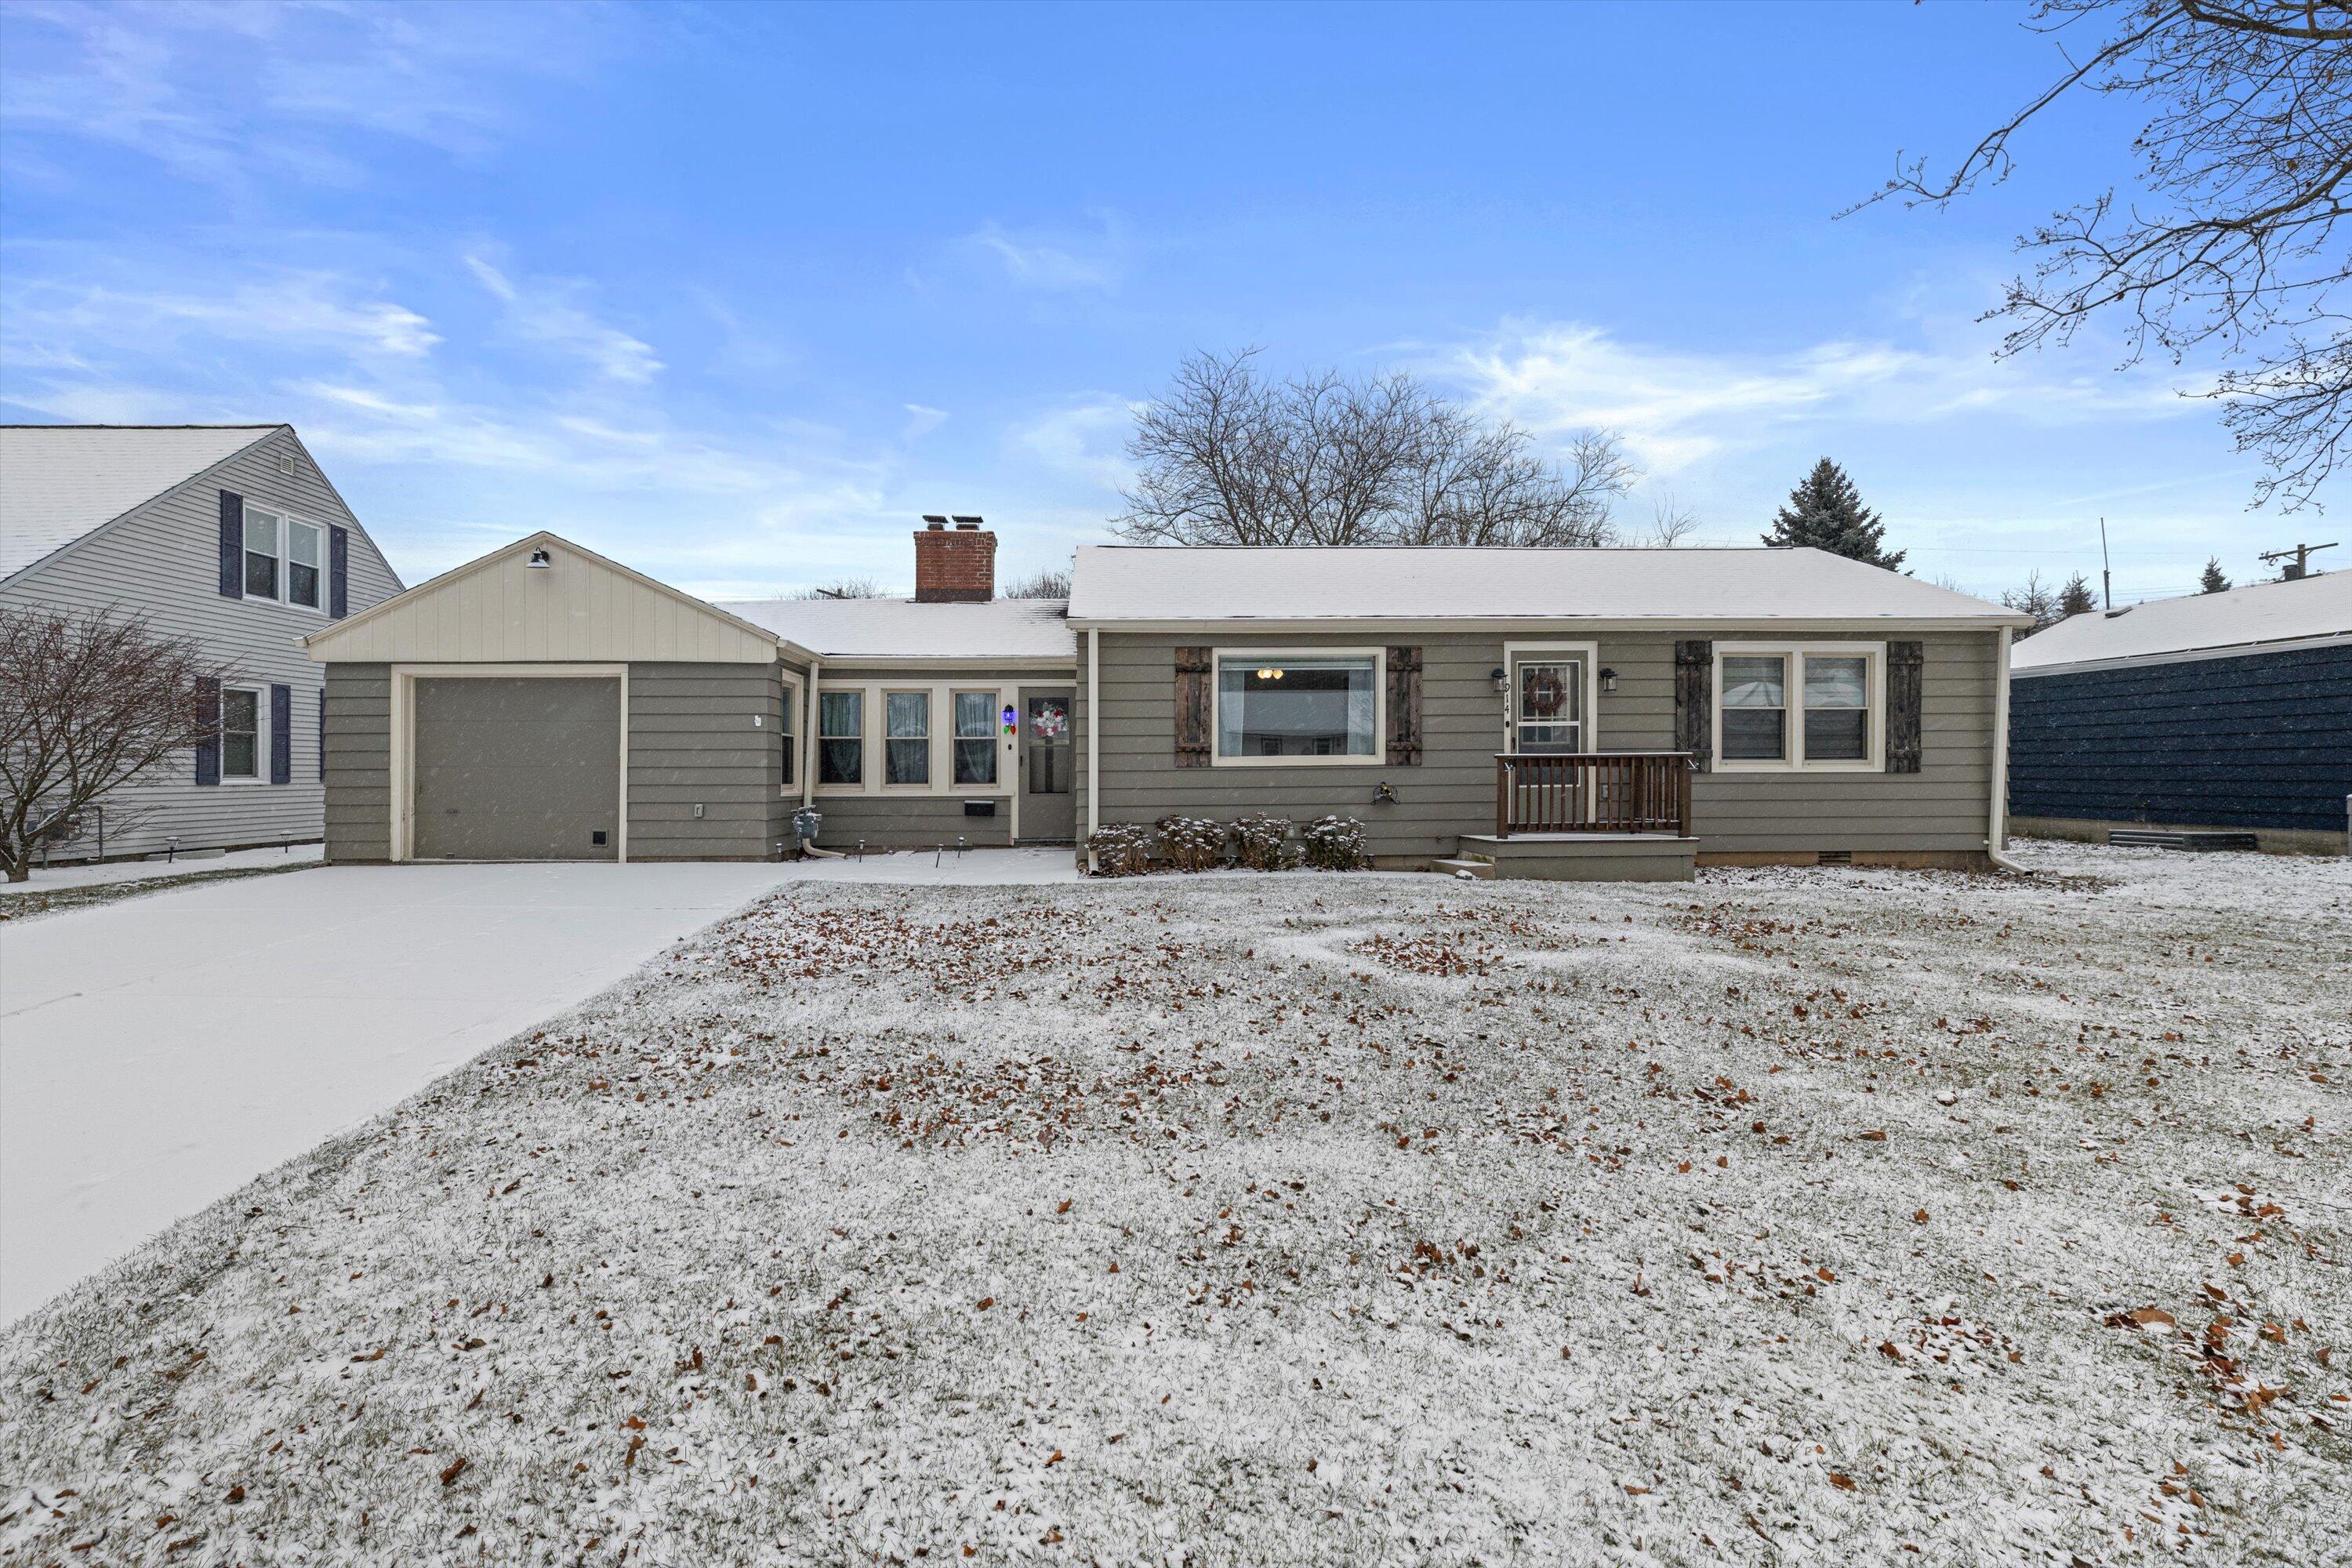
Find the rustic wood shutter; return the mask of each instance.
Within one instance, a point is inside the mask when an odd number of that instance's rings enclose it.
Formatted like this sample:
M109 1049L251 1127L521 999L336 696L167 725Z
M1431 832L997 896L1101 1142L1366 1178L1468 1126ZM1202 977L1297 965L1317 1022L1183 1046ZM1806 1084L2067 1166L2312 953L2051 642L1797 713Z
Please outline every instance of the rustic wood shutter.
M1178 647L1175 651L1175 712L1174 763L1180 769L1209 766L1212 759L1212 717L1211 685L1213 665L1213 649L1202 647Z
M1709 640L1678 640L1675 644L1675 700L1676 748L1693 757L1696 771L1708 772L1712 762L1713 647Z
M200 732L194 750L194 783L198 785L215 785L219 784L221 696L222 682L218 678L199 677L196 683L197 715Z
M241 496L223 489L218 494L218 571L217 590L220 596L243 598L243 536L244 505Z
M291 714L290 686L283 684L272 684L269 688L270 711L270 782L274 784L289 784L291 775Z
M339 526L330 526L330 611L331 619L344 618L348 614L348 531Z
M1422 754L1423 649L1416 646L1398 646L1386 648L1387 714L1386 762L1391 765L1419 765Z
M1924 645L1918 641L1896 641L1888 643L1885 771L1893 773L1917 773L1922 766L1922 710Z

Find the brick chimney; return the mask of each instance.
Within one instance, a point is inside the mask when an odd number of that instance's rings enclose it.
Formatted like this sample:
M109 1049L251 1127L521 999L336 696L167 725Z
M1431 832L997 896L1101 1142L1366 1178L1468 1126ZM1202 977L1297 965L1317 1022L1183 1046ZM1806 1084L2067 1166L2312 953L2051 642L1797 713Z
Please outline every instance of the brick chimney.
M954 516L951 530L948 517L925 514L925 528L914 534L916 561L916 603L986 602L994 597L993 564L997 541L993 532L983 528L981 516Z

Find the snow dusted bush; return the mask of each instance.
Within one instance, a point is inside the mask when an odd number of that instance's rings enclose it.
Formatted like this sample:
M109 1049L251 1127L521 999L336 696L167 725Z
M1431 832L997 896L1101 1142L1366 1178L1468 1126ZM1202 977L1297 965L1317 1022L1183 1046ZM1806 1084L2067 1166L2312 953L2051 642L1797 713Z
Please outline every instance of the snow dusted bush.
M1249 868L1269 871L1281 869L1295 862L1289 840L1293 826L1292 821L1258 813L1239 817L1234 823L1240 865Z
M1150 869L1151 854L1151 831L1141 824L1114 824L1102 826L1088 836L1087 845L1096 875L1110 877L1141 875Z
M1159 855L1176 870L1190 872L1212 869L1220 859L1224 834L1223 826L1208 820L1172 816L1162 819L1158 826Z
M1370 860L1365 849L1362 824L1352 818L1329 814L1308 824L1301 832L1304 862L1311 868L1328 870L1353 870L1366 868Z

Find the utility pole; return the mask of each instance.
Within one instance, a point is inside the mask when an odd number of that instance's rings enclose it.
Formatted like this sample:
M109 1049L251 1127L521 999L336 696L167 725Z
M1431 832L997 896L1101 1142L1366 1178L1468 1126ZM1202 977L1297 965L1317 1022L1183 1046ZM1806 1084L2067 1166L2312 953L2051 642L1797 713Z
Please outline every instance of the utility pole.
M2336 542L2317 544L2299 543L2290 548L2261 554L2258 558L2266 563L2284 562L2292 556L2293 565L2282 567L2282 581L2301 580L2308 575L2308 557L2318 551L2337 547Z
M2099 520L2102 546L2103 579L2103 608L2108 612L2113 612L2111 584L2111 563L2109 559L2106 532L2104 517Z

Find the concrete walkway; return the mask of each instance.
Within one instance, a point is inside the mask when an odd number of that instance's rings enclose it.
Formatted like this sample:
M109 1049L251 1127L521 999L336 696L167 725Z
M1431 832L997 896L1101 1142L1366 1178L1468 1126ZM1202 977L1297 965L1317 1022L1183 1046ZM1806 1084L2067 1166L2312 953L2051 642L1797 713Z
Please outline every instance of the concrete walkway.
M7 1323L180 1218L394 1102L499 1041L613 983L663 947L806 870L791 865L468 865L330 868L180 889L0 928L0 1323Z

